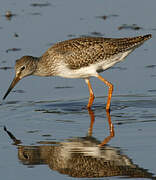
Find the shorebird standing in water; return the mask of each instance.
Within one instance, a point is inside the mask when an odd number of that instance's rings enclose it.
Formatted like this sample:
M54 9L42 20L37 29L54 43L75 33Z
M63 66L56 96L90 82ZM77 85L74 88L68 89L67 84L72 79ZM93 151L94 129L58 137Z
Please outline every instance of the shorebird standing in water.
M16 74L8 90L4 96L3 99L7 98L6 97L21 78L31 75L42 76L60 76L66 78L83 78L88 85L90 95L87 107L89 108L92 106L94 99L94 94L91 85L90 81L90 77L96 77L106 84L109 88L106 109L108 112L110 109L110 105L113 89L113 85L108 81L103 78L99 73L111 67L117 63L124 60L126 56L130 53L136 48L152 37L153 35L150 34L142 36L127 38L113 38L91 37L85 37L77 38L60 42L55 44L50 48L40 57L24 56L20 59L16 61L15 70Z

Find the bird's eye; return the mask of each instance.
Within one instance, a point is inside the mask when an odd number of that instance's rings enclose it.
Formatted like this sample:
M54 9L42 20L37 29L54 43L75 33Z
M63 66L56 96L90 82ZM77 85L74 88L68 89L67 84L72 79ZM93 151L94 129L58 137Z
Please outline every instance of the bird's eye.
M22 72L25 68L25 66L22 66L21 69Z

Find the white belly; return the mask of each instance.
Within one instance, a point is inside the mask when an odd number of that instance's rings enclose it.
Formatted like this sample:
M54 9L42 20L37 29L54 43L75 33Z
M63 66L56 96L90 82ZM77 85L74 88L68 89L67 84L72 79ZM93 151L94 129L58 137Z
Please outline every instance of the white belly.
M67 65L63 63L60 64L59 69L57 75L58 76L60 76L66 78L87 78L93 76L97 76L97 75L99 71L103 71L111 67L115 64L123 60L124 60L124 58L133 50L129 50L131 51L128 51L124 53L120 53L117 55L116 55L110 59L104 60L98 63L92 64L86 67L83 67L79 69L69 69Z

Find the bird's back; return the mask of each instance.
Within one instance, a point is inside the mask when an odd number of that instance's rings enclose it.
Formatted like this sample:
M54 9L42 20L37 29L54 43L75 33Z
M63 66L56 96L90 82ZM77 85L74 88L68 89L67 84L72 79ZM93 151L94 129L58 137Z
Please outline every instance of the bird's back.
M68 66L71 69L79 69L79 68L88 66L92 64L100 62L104 60L109 60L120 53L122 53L130 51L130 52L150 38L152 38L151 37L150 33L149 35L135 37L129 38L112 38L92 37L84 37L72 39L57 43L50 48L48 49L48 53L53 54L57 54L61 55L64 59L64 61Z

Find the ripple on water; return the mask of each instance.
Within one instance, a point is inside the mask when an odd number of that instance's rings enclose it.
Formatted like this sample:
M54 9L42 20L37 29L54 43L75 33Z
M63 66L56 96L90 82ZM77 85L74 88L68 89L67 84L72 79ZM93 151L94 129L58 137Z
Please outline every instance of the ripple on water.
M20 118L25 118L29 119L34 118L34 119L43 117L49 118L53 118L56 116L61 118L61 114L63 118L70 115L71 118L75 113L75 115L80 116L87 115L88 113L86 106L88 101L88 98L83 99L79 100L55 101L36 101L38 102L30 101L26 102L20 101L7 101L0 104L0 110L2 114L4 114L5 119L6 118L10 118L8 114L12 114L12 118L16 117ZM155 110L156 106L156 100L155 96L133 95L121 95L119 96L117 95L112 97L111 114L114 119L115 117L115 122L118 124L130 123L152 121L156 121L156 114ZM106 101L107 97L97 97L93 106L92 109L95 113L97 117L104 117L106 113L105 114L105 109ZM70 119L63 119L70 122ZM46 116L49 114L54 114L52 115ZM57 119L58 122L61 119Z

